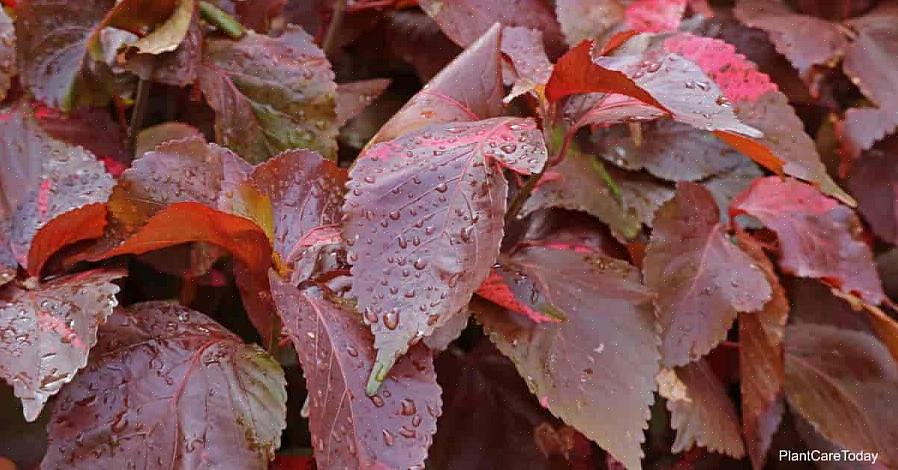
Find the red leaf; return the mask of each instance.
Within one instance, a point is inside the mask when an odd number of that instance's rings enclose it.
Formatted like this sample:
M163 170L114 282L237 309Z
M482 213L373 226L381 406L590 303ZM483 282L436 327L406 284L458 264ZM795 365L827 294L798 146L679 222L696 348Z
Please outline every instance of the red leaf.
M303 367L310 398L309 417L316 462L321 468L413 468L424 464L442 404L430 352L422 346L413 347L407 356L398 361L389 374L384 378L379 394L365 398L366 376L376 360L370 333L355 312L342 308L330 300L317 287L301 291L282 281L273 272L270 277L274 298Z
M145 462L152 467L204 467L265 468L275 454L285 422L287 396L283 372L277 362L257 346L244 344L241 339L204 315L170 302L144 302L116 312L100 330L97 344L88 366L63 391L55 404L53 418L48 428L49 447L42 463L43 468L117 468L124 462Z
M786 332L785 391L790 407L810 422L820 434L837 444L848 448L879 453L879 461L889 467L898 463L898 451L893 444L898 441L898 409L894 407L895 391L898 387L898 366L886 348L872 336L864 333L822 325L792 325Z
M113 119L108 110L101 108L81 108L66 114L54 109L34 103L33 107L34 117L41 128L53 138L74 145L83 147L98 157L106 166L107 171L114 176L120 175L113 170L122 170L131 161L131 156L125 145L126 138L122 128Z
M403 106L378 132L369 142L367 146L393 139L433 124L446 124L451 122L470 121L500 116L503 108L502 101L504 90L502 83L500 45L502 28L498 25L494 25L449 64Z
M28 290L15 286L9 286L0 291L0 349L0 375L13 389L22 402L26 420L35 421L47 400L73 378L77 372L87 364L88 353L97 341L97 328L104 323L117 303L115 296L119 289L112 281L125 275L122 271L91 271L57 279Z
M629 468L639 468L649 407L653 400L654 380L658 367L657 332L650 304L651 295L640 283L638 270L625 262L601 256L532 246L517 253L513 259L533 273L541 294L566 316L566 321L537 324L523 317L476 300L471 304L475 314L501 352L513 360L518 371L543 406L594 441ZM605 410L601 415L585 412L591 409Z
M687 4L687 0L636 0L626 8L625 17L627 24L635 31L656 33L663 32L672 32L678 29Z
M748 26L766 31L777 50L786 57L806 80L810 78L813 66L829 64L838 56L842 55L847 42L837 24L820 18L800 14L791 10L787 4L774 0L739 0L734 10L735 16Z
M744 456L745 450L738 424L738 418L734 405L727 395L725 387L716 376L706 360L701 359L696 362L672 370L668 369L662 370L658 377L660 395L667 399L667 407L671 414L671 427L677 431L671 451L677 453L687 451L696 445L740 459Z
M29 268L29 273L35 276L39 276L45 263L61 248L79 241L99 238L103 236L108 212L106 204L96 203L86 205L64 213L45 224L32 238L26 264Z
M871 250L861 238L862 228L856 215L849 209L826 197L811 186L790 178L766 177L758 180L735 200L729 209L731 217L746 213L759 219L763 224L777 233L780 246L780 266L786 272L802 277L818 278L834 285L846 293L856 293L869 303L878 304L885 299L873 260Z
M288 26L285 33L276 38L250 32L238 41L224 38L206 40L203 47L203 63L200 75L200 86L209 105L216 113L215 125L216 141L230 148L251 163L259 163L283 151L295 148L307 148L332 158L336 151L336 86L330 64L311 36L295 26Z
M95 237L105 223L105 209L98 206L85 208L93 204L104 203L111 192L113 181L93 155L82 148L70 146L51 138L39 128L29 114L17 108L8 112L0 122L0 160L3 170L0 174L0 188L6 207L10 212L11 222L9 243L12 251L19 263L27 268L32 275L37 275L44 262L63 245ZM90 230L41 234L39 247L30 254L32 242L51 221L77 209L84 209L76 213L68 214L69 220L60 222L58 227L69 228L81 227Z
M846 184L854 197L858 199L858 209L877 236L891 244L898 244L898 165L894 164L898 156L898 138L892 137L866 152L853 165Z
M646 285L658 294L656 305L662 332L662 353L665 364L671 366L684 365L703 356L724 339L737 313L760 310L771 297L771 289L763 273L751 259L728 240L724 227L720 224L718 209L710 193L695 183L679 183L675 197L661 208L656 217L651 240L646 251L643 267Z
M235 5L235 11L242 24L258 32L263 33L268 32L271 20L279 16L288 0L238 0Z
M559 27L549 3L543 0L515 0L514 4L492 0L457 0L450 2L438 0L419 0L419 4L423 10L437 22L444 33L457 44L463 47L468 47L497 23L512 27L518 26L542 31L547 48L553 55L565 50Z
M789 300L784 289L778 281L775 270L760 245L742 231L736 235L740 246L761 268L773 292L771 300L758 312L739 314L739 348L740 384L742 407L742 426L746 446L754 469L759 470L763 468L774 434L779 426L784 409L783 400L783 384L785 379L783 341L789 308Z
M475 293L480 296L512 312L524 315L536 323L564 320L564 315L542 297L538 288L533 280L515 266L511 260L504 260L503 265L492 269L491 273Z
M345 83L337 84L336 109L336 118L338 127L342 127L347 122L359 114L382 94L389 86L391 82L389 79L371 79Z
M535 173L543 167L547 158L545 143L533 120L516 118L496 118L477 122L433 126L372 147L361 156L350 171L343 232L348 244L353 281L352 292L375 336L378 361L372 373L372 385L408 347L409 343L426 336L467 303L474 291L486 278L498 252L503 231L507 184L498 167L506 167L522 174Z

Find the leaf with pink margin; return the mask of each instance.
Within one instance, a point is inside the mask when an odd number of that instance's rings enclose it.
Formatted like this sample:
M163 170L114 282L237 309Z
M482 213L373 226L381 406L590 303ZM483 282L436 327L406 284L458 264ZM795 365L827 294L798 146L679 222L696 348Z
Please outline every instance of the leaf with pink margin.
M309 417L316 462L320 468L414 468L423 466L442 405L431 353L422 345L414 346L406 356L400 359L385 378L378 393L365 398L367 376L375 361L376 352L372 346L371 333L362 322L358 313L343 307L327 297L327 293L316 287L300 290L281 280L272 272L270 276L272 292L287 331L302 364L309 395Z
M350 170L350 180L344 206L343 234L349 246L349 261L352 265L352 296L358 298L358 307L374 334L378 356L368 391L374 394L378 378L387 372L394 361L408 349L410 343L427 336L450 315L463 308L488 274L495 261L502 238L508 186L501 171L503 167L526 175L540 171L548 158L542 135L533 119L495 118L482 121L431 126L394 140L375 145L364 152Z
M751 258L730 242L719 219L719 210L710 193L696 183L679 183L674 198L663 206L656 215L652 235L645 253L643 264L646 285L658 295L655 302L662 331L662 352L664 364L668 366L682 366L705 355L724 339L738 312L759 311L771 297L771 288L764 275Z
M730 204L730 217L745 213L753 216L777 234L780 247L779 265L786 272L796 276L820 279L849 294L856 293L867 302L877 305L885 299L870 247L862 240L863 229L855 213L848 208L825 196L812 186L790 178L766 177L757 180Z
M502 100L504 93L501 72L501 57L500 50L502 27L496 23L434 77L391 118L381 128L366 146L394 139L432 124L446 124L452 122L472 121L500 116L503 110Z
M628 26L634 30L646 33L656 33L677 31L687 5L687 0L635 0L625 9L625 19Z
M564 321L564 314L547 301L541 294L536 282L516 266L511 259L502 261L501 266L494 267L487 278L476 291L477 295L512 312L523 315L537 323L557 321Z
M555 415L582 432L630 469L640 469L641 449L659 366L658 339L655 319L651 307L651 293L641 284L638 270L626 262L599 255L541 247L529 247L515 254L515 259L533 272L537 272L541 291L566 317L565 321L536 323L477 298L472 303L472 310L501 352L510 358L534 395ZM603 410L600 415L587 410Z
M172 302L152 301L117 310L99 330L98 340L87 367L62 391L55 403L52 420L48 426L49 446L40 468L118 468L122 462L139 462L153 468L215 468L266 469L280 443L281 434L286 425L286 394L284 373L279 364L258 346L245 344L240 338L203 314Z
M49 398L58 393L63 386L71 381L77 372L87 364L89 351L97 343L97 328L104 323L117 304L115 296L120 288L111 281L125 276L125 272L96 270L56 279L29 289L12 285L0 290L0 376L14 389L16 396L21 399L26 420L35 421Z

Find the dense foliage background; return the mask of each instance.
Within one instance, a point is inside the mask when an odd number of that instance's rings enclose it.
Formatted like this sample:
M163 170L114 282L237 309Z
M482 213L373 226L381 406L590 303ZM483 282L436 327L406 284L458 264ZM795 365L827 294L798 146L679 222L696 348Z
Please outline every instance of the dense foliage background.
M779 458L780 449L877 452L876 468L898 467L898 325L895 320L898 275L898 1L746 0L719 3L693 0L2 0L0 35L0 468L298 468L571 469L806 468ZM857 462L825 462L824 468L858 468Z

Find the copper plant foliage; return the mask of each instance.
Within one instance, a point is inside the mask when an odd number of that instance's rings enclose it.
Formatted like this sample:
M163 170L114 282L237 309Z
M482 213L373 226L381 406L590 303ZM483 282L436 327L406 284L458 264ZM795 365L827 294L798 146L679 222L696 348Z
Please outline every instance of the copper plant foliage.
M0 388L0 468L468 469L505 467L547 469L781 467L779 451L809 449L878 452L877 466L897 466L898 287L898 131L896 4L892 1L498 0L0 0Z

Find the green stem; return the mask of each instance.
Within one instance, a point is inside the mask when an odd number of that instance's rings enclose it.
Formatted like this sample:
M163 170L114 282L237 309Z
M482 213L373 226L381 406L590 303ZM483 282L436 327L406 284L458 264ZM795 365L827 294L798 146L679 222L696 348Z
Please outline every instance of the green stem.
M240 39L246 32L245 28L235 19L227 13L216 6L206 1L200 1L199 6L200 15L205 21L211 24L230 37L234 39Z

